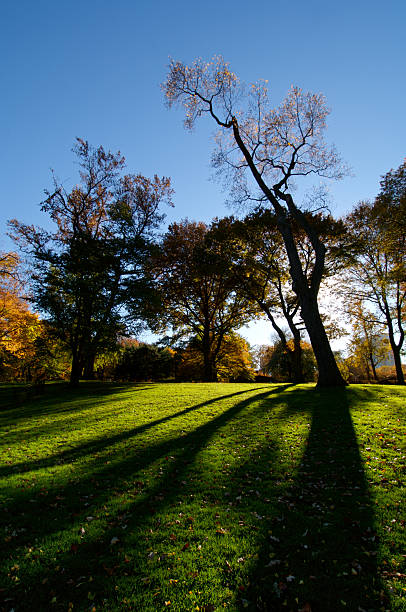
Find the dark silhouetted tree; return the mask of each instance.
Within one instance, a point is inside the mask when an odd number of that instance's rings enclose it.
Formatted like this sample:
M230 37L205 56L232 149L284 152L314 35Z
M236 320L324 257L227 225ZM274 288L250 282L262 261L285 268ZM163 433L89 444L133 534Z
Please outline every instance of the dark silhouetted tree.
M20 223L16 219L10 222L13 235L23 250L29 255L32 267L32 288L33 300L39 310L44 313L59 336L69 347L72 356L71 383L77 384L84 371L86 376L92 375L94 359L98 352L116 343L117 334L125 331L127 320L123 316L127 305L135 321L146 295L152 290L145 272L145 261L150 253L152 235L162 218L158 211L160 202L171 199L170 179L156 177L148 179L140 175L123 174L125 158L119 153L106 152L102 147L94 148L79 138L74 150L80 165L80 182L69 193L55 177L52 191L47 191L41 208L56 226L53 232Z

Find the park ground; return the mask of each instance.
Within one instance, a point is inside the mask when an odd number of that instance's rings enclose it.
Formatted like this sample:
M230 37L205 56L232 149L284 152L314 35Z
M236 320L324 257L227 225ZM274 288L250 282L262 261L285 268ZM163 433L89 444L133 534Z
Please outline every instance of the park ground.
M44 391L4 384L0 386L1 446L0 450L1 546L0 611L75 611L251 610L320 612L406 610L404 511L406 450L404 444L406 390L398 386L353 385L346 389L318 390L313 385L267 384L126 384L82 383L76 391L57 383L46 385Z

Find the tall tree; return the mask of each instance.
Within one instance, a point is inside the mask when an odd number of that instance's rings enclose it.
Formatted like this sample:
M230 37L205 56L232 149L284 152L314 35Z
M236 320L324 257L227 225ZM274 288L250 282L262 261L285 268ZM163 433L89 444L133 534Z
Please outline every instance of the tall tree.
M282 237L288 257L293 290L298 297L302 317L307 329L317 361L319 374L318 386L341 386L346 384L339 371L320 315L317 299L324 268L326 249L316 227L295 201L291 189L293 179L311 174L331 178L342 178L343 167L335 150L326 146L323 137L328 110L322 95L303 92L293 87L279 108L274 109L269 105L266 84L252 85L245 96L238 79L221 57L217 57L208 64L199 59L190 66L172 60L167 79L163 87L169 107L178 102L184 105L186 113L185 127L192 128L197 118L204 114L210 115L220 129L217 140L218 148L213 160L216 168L232 179L232 196L239 202L251 200L270 205L275 213L278 229ZM293 229L293 222L304 232L313 248L315 256L312 273L308 276L303 268Z
M161 201L170 201L171 192L170 181L166 178L147 179L141 175L123 174L125 159L120 153L106 152L102 146L95 148L79 138L74 148L80 167L80 182L68 193L54 175L53 191L45 191L46 197L40 209L48 214L56 227L54 232L26 225L12 219L10 223L14 237L30 257L33 269L32 282L33 299L38 308L47 315L54 328L69 347L72 353L71 384L77 384L85 368L90 374L96 354L116 341L117 333L124 329L123 308L128 303L134 316L139 312L140 302L150 286L144 270L145 258L149 255L152 234L162 218L158 211Z
M184 221L170 225L162 243L160 254L155 257L153 265L156 282L162 298L162 309L151 324L156 331L163 331L171 326L176 338L184 336L195 338L194 346L199 350L203 357L205 381L217 381L217 364L226 336L252 318L253 310L245 298L236 294L233 281L226 276L218 265L219 253L206 248L205 239L209 228L203 223Z
M371 311L364 321L377 325L386 329L394 359L398 384L405 384L401 361L401 357L405 336L406 273L406 235L405 231L406 205L405 163L396 173L399 180L395 190L387 189L388 181L391 183L396 174L392 171L385 176L382 182L382 191L374 202L360 202L346 218L349 235L349 244L347 255L349 260L348 281L345 292L356 303L360 302L369 305Z

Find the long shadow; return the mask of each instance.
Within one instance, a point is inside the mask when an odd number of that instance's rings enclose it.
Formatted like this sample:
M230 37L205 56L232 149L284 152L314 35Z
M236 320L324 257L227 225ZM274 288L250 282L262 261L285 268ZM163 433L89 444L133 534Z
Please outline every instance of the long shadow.
M38 390L26 383L4 384L0 385L0 422L3 426L33 417L38 417L48 414L68 412L72 409L70 405L79 399L90 402L89 408L93 408L92 399L96 398L107 397L118 392L122 394L127 392L133 395L135 390L141 390L152 387L155 383L117 383L87 382L73 388L63 382L47 383L42 389Z
M173 483L178 481L178 476L174 479L173 474L177 469L180 474L184 469L184 465L189 465L193 458L217 430L222 427L252 403L268 398L274 394L278 394L289 386L285 386L261 393L257 393L247 399L235 404L230 408L184 436L166 439L155 444L148 444L147 448L135 446L128 456L120 456L116 460L99 462L96 454L91 467L87 468L85 477L80 474L73 474L72 481L62 486L57 483L48 487L44 505L48 505L48 499L53 499L61 494L68 501L67 506L70 512L76 513L77 508L74 501L82 493L91 489L96 482L100 488L98 494L100 506L109 501L111 491L104 492L104 484L132 478L135 472L143 471L159 459L166 458L170 455L175 455L173 463L167 465L167 471L164 479L160 479L159 488L165 488L164 482ZM30 490L21 490L13 494L13 500L9 500L6 510L9 516L20 513L22 508L27 504L31 495ZM38 508L37 517L30 515L31 527L31 532L35 533L36 529L35 520L38 519L38 530L41 531L44 519L43 508ZM227 396L218 397L193 407L194 409L214 403L228 397L248 392L248 390ZM52 532L51 522L47 522L47 536ZM134 436L134 432L127 432L126 438ZM102 447L108 446L113 442L109 439ZM63 528L63 524L59 523L57 529ZM85 455L91 454L88 447ZM73 506L68 507L68 503L73 501ZM123 436L119 433L119 439L124 440ZM54 456L52 465L56 465ZM155 492L148 496L154 496Z
M78 459L83 456L99 452L108 447L141 434L152 428L210 405L222 400L227 399L248 393L250 389L245 390L217 397L192 406L180 411L144 424L121 433L109 437L104 436L78 445L73 448L49 455L45 458L32 461L26 461L7 466L0 468L0 476L6 476L10 474L21 473L32 471L63 463L70 463ZM59 421L55 428L57 431L60 426ZM52 435L52 427L50 427L49 435ZM260 390L267 387L259 387L258 390Z
M314 406L307 446L296 477L289 487L278 496L279 514L269 525L271 535L262 546L256 566L250 577L250 590L239 602L240 609L270 611L302 609L307 612L370 611L385 609L388 601L378 574L376 560L378 539L374 529L373 503L368 487L349 410L350 390L336 390L334 396L327 390L313 391Z
M328 392L290 388L285 409L278 413L279 422L292 418L300 412L313 413L306 451L297 474L278 475L276 481L267 469L280 463L278 420L272 421L273 433L251 456L245 456L227 478L229 482L227 501L232 499L236 515L244 516L244 499L255 494L255 481L259 471L269 493L258 499L253 545L259 549L258 560L249 577L250 586L237 599L236 608L267 611L304 609L315 612L341 610L380 610L386 601L376 571L376 535L373 529L373 512L348 406L347 391L337 392L333 403ZM164 440L145 448L134 446L128 456L121 455L110 465L93 458L93 467L70 483L52 486L27 526L30 533L7 543L7 553L11 558L19 547L27 547L36 537L40 544L52 537L53 532L81 528L88 512L97 516L102 507L112 512L110 523L100 537L86 538L80 542L80 558L67 551L57 551L58 564L64 568L65 577L79 585L66 601L79 602L83 594L77 576L91 572L99 593L110 597L115 580L106 580L104 567L110 572L125 571L129 581L149 573L144 540L138 539L147 524L158 531L160 518L154 523L154 515L162 516L190 495L203 496L215 508L225 504L224 500L217 501L218 491L211 491L203 481L189 479L192 464L214 435L254 404L253 415L260 420L272 416L272 398L281 403L287 385L251 395L184 436ZM24 593L18 587L10 593L18 603L28 603L35 591L35 601L47 609L50 587L59 592L61 578L57 577L43 586L41 580L49 579L46 566L37 565L30 570ZM123 523L111 504L115 492L124 491L127 485L133 489L121 512L128 515L125 525L129 530L118 532L123 543L127 540L134 549L134 559L131 568L106 544ZM165 467L143 493L145 482L134 483L134 476L157 462ZM139 596L139 610L158 610L151 589ZM22 492L8 508L8 516L17 515L28 501L29 493ZM218 573L237 590L231 570L218 567ZM185 413L238 394L230 394L181 411ZM92 490L91 511L83 507L84 493ZM59 496L66 499L53 509L53 503ZM93 447L88 447L85 454L98 453ZM106 447L114 444L109 437Z
M139 499L129 504L125 511L135 516L128 521L129 532L135 533L150 520L153 514L174 504L185 495L183 481L187 476L191 463L212 436L254 402L266 402L269 410L269 401L273 394L278 395L287 387L277 387L262 393L257 393L233 406L210 421L195 429L184 437L167 440L145 450L141 449L111 466L107 465L98 466L89 474L75 482L62 487L57 485L47 493L53 502L57 497L66 499L64 511L50 509L48 499L44 499L44 503L38 506L36 515L31 515L29 521L30 534L19 536L15 543L8 541L7 552L11 559L16 548L29 547L35 538L38 543L49 539L54 531L68 530L74 524L77 528L82 525L86 514L89 510L76 506L73 500L86 491L93 490L95 494L93 501L92 513L96 513L108 503L113 493L110 486L106 492L104 484L108 481L116 480L114 491L125 485L126 481L156 461L171 453L173 462L166 464L166 470L149 489L147 495L140 495ZM102 563L111 566L113 553L105 546L110 537L108 529L102 539L88 540L81 544L80 562L69 552L58 551L58 561L71 580L91 568L96 577L97 585L100 591L107 588L103 576L96 576ZM42 605L46 605L50 585L41 586L40 578L48 582L47 569L38 565L30 569L30 574L26 579L24 593L18 587L10 593L14 601L23 604L28 602L36 589L35 599ZM146 571L145 551L138 541L136 551L138 560L134 572ZM6 509L9 516L18 515L27 500L20 497ZM116 517L111 516L111 529L116 530ZM154 610L154 604L150 602L142 609ZM198 490L199 484L194 482L192 488ZM222 400L216 397L211 403ZM74 592L69 598L75 598ZM138 483L142 489L143 483ZM82 596L78 591L77 596Z

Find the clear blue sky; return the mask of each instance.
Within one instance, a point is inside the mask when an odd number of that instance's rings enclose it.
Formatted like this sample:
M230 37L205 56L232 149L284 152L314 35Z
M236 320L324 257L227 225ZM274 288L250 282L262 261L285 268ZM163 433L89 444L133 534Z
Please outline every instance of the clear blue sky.
M406 154L405 100L406 8L405 0L343 0L339 2L315 0L272 0L252 2L222 0L194 3L181 0L147 2L140 0L34 0L4 0L1 5L1 78L0 249L8 249L11 245L5 237L5 221L13 216L26 223L47 224L38 207L44 188L49 187L51 166L68 187L78 179L70 149L77 135L110 150L120 149L127 159L128 170L149 176L155 173L172 177L175 194L175 208L169 211L169 220L184 218L207 220L228 213L220 185L210 180L213 124L203 120L193 134L183 131L181 111L166 110L159 86L165 77L169 56L188 63L198 56L209 59L215 54L222 54L242 81L268 80L275 105L280 101L292 84L325 94L332 111L329 121L328 140L334 143L355 175L331 186L335 213L340 215L361 199L373 198L379 189L379 177L393 167L398 167Z

